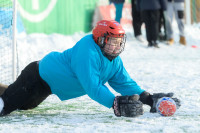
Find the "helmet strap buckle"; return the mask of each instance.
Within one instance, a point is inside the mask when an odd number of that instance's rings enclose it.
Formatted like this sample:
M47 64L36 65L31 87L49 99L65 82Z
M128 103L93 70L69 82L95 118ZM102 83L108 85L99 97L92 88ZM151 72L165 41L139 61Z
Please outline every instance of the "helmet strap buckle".
M98 38L98 44L102 49L104 47L107 42L107 34L103 34L105 35Z
M105 37L99 37L100 40L98 41L100 41L99 44L101 47L104 47L105 43Z

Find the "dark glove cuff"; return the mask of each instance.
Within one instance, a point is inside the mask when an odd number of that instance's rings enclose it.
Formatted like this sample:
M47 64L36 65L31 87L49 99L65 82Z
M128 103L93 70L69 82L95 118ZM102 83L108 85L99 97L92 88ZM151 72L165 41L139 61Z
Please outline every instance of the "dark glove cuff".
M119 107L119 96L116 96L113 103L114 114L118 117L122 116L121 115Z

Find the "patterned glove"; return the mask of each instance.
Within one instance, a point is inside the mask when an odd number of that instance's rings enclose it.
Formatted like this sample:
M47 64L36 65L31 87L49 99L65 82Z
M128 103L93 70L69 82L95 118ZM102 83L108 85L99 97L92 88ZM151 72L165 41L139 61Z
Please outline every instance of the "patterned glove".
M141 115L143 115L144 111L143 110L143 106L142 102L137 99L139 99L139 95L135 95L131 96L117 96L115 97L113 105L114 113L117 117L123 116L126 117L135 117Z

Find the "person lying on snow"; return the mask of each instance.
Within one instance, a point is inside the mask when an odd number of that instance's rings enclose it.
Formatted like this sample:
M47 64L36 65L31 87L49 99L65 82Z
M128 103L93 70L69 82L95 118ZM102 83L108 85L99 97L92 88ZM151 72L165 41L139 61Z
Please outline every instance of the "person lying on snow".
M1 85L2 94L0 97L0 116L5 116L16 110L25 110L32 109L36 107L51 94L54 94L58 96L60 100L67 100L85 95L87 95L92 99L108 108L113 108L115 116L135 117L143 114L143 104L147 104L151 107L150 112L154 113L156 110L155 106L158 99L164 96L168 97L172 97L174 93L159 93L151 94L140 88L137 84L129 75L125 69L119 54L124 50L126 38L125 31L119 23L115 21L101 20L96 25L90 35L87 35L77 42L75 46L62 52L52 52L48 54L42 59L31 63L24 68L16 81L8 86ZM117 92L123 96L115 96L108 88L105 84L107 82ZM179 109L180 104L180 100L173 97Z

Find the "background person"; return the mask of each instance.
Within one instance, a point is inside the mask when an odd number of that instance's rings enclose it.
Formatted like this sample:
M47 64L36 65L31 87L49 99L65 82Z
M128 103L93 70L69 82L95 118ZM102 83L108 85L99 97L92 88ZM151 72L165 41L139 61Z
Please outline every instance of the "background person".
M185 0L168 0L167 7L168 7L167 9L166 16L167 14L166 21L166 26L167 34L168 44L170 45L174 44L173 31L172 25L173 21L173 18L175 14L175 18L178 26L179 32L179 43L183 45L186 45L186 41L184 29L184 8Z
M134 32L134 35L137 40L141 42L145 42L145 40L142 36L141 30L142 22L143 24L141 17L141 11L140 11L138 6L140 5L137 4L137 0L131 0L132 10L132 17L133 19L132 23Z
M160 10L166 10L166 1L164 0L138 0L138 2L140 9L142 12L142 20L144 21L146 28L146 35L148 43L148 47L154 47L159 48L157 41L158 37L159 28L159 24Z
M122 13L123 7L125 0L109 0L111 4L112 3L113 3L116 9L116 13L115 22L116 20L119 24L122 17Z

